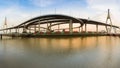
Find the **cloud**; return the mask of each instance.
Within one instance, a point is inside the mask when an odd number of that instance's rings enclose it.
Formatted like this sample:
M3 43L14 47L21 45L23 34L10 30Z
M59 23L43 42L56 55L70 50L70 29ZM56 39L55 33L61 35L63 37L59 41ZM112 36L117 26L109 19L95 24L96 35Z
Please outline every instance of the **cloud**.
M35 5L41 7L45 7L53 4L57 1L59 0L29 0Z
M86 0L87 4L87 6L82 7L77 5L77 7L75 2L74 4L76 5L68 5L68 3L65 4L67 5L62 5L58 8L56 8L56 13L59 14L63 14L72 16L76 17L85 18L96 16L99 17L99 13L100 14L104 12L106 13L106 14L103 15L105 16L101 16L101 17L97 19L95 19L99 21L98 19L100 19L101 20L102 18L102 22L104 22L105 21L107 13L106 10L107 12L108 7L109 8L111 9L111 13L114 15L111 15L115 17L113 18L119 21L115 22L114 20L113 22L116 26L116 24L119 25L119 23L118 22L120 22L119 19L118 15L119 17L120 15L119 11L120 7L118 6L119 4L120 3L116 0ZM51 7L47 8L45 7L55 4L60 2L58 1L64 1L62 0L28 0L33 4L40 7L42 7L44 8L40 10L38 9L34 9L36 10L30 9L29 11L25 9L21 8L21 6L16 4L14 5L12 5L8 7L8 6L5 8L0 8L1 13L0 18L0 24L3 24L4 22L5 15L7 17L8 21L9 27L13 25L17 25L27 20L29 20L29 19L40 15L53 14L55 13L55 8ZM77 2L79 2L78 0Z

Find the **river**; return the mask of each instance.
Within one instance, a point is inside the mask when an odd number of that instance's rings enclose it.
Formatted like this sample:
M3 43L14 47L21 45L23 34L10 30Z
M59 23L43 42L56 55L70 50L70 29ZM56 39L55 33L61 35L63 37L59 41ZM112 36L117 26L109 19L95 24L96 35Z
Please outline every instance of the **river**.
M120 68L120 37L113 37L105 36L101 36L99 37L80 37L62 38L5 38L1 40L0 41L0 68Z

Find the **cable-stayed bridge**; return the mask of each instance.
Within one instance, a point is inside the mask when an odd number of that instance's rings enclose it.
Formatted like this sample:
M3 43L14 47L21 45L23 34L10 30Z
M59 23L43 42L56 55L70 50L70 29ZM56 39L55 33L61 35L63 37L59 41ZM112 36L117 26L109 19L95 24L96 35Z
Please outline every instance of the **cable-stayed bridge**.
M110 15L110 11L108 8L108 13L106 17L107 17L105 22L102 22L89 19L77 18L71 16L58 14L54 14L39 16L26 21L16 26L11 27L7 28L7 22L5 17L4 29L0 29L1 32L2 30L1 37L2 39L2 36L6 36L19 37L51 37L55 36L53 37L68 36L120 36L119 30L120 28L119 26L113 25L113 23ZM94 28L88 25L92 25L96 26ZM102 30L100 30L99 26L102 26ZM88 27L92 28L90 29L86 28Z

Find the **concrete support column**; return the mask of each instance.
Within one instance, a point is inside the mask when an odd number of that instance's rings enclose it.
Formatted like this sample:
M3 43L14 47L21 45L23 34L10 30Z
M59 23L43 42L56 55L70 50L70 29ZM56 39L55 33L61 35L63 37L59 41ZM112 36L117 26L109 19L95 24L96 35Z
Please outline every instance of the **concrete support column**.
M49 28L48 27L49 26L47 22L47 30L46 29L47 33Z
M31 27L29 27L29 33L31 33Z
M117 31L115 27L114 28L114 32L117 33Z
M51 27L52 23L50 23L50 29L51 31Z
M34 32L36 32L36 25L34 25Z
M81 32L83 32L83 25L81 28Z
M7 31L6 29L6 33L7 35Z
M58 32L60 28L60 27L59 23L58 26Z
M16 34L17 32L17 27L15 30Z
M85 32L87 32L87 24L85 22Z
M19 30L19 28L17 28L18 33L20 33Z
M71 19L70 21L69 26L69 30L71 34L73 31L73 24Z
M79 33L80 31L80 26L79 28Z
M23 27L23 32L26 33L27 32L25 27L24 29Z
M112 23L109 30L109 33L111 33L112 29Z
M3 34L6 34L6 30L2 31L5 33Z
M22 34L24 32L24 28L23 27Z
M98 34L98 23L96 26L96 31Z
M22 28L22 34L24 32L24 28Z
M106 26L106 31L108 34L108 29L106 25L105 28Z
M11 33L11 29L9 29L10 35Z
M2 34L0 34L0 39L2 39Z
M26 31L27 33L26 28L24 23L23 32L24 33L25 32L26 34Z
M38 26L39 31L40 33L40 22Z
M5 34L5 30L3 30L3 34Z

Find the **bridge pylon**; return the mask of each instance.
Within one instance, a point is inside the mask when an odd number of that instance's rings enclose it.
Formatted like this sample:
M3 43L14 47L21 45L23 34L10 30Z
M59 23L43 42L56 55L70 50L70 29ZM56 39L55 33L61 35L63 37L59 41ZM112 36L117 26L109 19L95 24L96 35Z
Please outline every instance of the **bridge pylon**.
M3 28L4 29L8 28L7 27L7 18L5 17ZM3 33L7 33L7 29L6 31L3 31Z
M107 33L111 33L112 29L112 20L110 14L110 9L108 9L108 13L107 16L106 21L107 25L109 20L110 21L109 25L110 23L110 27L106 26L105 25Z

